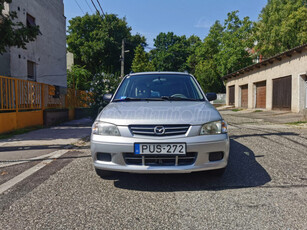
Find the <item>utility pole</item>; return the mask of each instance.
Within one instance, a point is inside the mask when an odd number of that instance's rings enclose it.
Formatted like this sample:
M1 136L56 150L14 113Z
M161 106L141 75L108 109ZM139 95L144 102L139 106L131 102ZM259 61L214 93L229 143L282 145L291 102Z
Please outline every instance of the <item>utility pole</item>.
M125 39L122 39L122 44L121 59L121 77L124 77L124 63L125 49Z

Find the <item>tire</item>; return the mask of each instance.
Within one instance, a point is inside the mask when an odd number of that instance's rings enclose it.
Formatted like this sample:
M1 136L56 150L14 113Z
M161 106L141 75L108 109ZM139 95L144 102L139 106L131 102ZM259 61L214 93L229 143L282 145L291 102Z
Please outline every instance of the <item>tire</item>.
M210 171L210 174L216 177L222 177L226 170L226 166L225 168L218 169Z
M112 176L112 172L110 171L109 171L98 169L95 168L96 174L102 178L107 178Z

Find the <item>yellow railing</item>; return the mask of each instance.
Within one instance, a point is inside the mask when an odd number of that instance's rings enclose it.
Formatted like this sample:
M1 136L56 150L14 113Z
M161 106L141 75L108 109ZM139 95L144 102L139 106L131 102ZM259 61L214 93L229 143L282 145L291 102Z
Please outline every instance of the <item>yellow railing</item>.
M54 96L54 86L42 83L40 83L24 80L8 77L0 76L0 111L7 111L30 110L42 110L50 108L88 108L91 100L91 94L84 91L68 89L66 94L61 94L57 97Z
M55 97L55 87L51 85L8 77L0 76L0 133L8 132L13 130L31 126L43 125L44 119L43 110L51 108L69 108L69 119L74 119L75 108L88 108L91 102L91 94L84 91L69 89L68 88L66 93L61 93Z
M16 88L16 83L15 79L8 78L6 77L1 77L0 75L0 110L2 111L15 110L16 108L16 98L15 94Z

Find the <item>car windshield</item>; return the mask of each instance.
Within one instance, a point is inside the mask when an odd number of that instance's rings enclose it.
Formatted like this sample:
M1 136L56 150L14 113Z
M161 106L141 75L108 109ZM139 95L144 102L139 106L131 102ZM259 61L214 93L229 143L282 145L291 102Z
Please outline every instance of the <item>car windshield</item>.
M190 75L176 74L143 74L138 75L134 75L126 77L120 86L114 98L114 102L122 101L126 101L159 100L168 100L191 101L201 101L205 100L203 95L201 91L194 78Z

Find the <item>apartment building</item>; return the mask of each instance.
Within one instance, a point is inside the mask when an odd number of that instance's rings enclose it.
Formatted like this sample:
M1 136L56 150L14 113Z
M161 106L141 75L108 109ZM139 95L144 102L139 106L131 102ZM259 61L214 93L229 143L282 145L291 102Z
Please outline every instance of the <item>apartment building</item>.
M29 26L34 25L39 25L41 34L37 36L36 40L27 44L27 49L12 47L8 48L6 53L0 56L0 75L39 82L63 87L67 87L67 76L66 53L66 19L64 15L64 5L63 0L14 0L9 4L5 3L4 13L15 11L19 19L15 19Z

